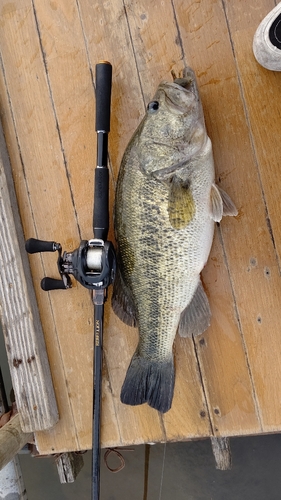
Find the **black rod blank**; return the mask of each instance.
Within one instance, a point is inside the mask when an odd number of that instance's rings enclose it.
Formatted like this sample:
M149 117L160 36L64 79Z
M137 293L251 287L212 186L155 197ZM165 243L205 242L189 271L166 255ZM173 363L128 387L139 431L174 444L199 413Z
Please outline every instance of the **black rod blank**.
M93 445L92 470L92 500L98 500L100 497L100 449L101 409L102 374L103 339L103 305L95 305L94 308L95 323L94 332L94 374L93 397L93 426L92 441Z

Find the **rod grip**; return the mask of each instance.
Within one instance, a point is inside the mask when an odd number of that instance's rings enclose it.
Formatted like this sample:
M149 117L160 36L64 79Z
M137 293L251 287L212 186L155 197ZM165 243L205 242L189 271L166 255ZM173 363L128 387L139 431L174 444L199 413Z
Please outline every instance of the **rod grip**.
M31 238L26 241L25 246L26 251L30 254L42 252L55 252L57 249L57 244L53 241L45 241L37 239Z
M66 289L66 287L63 280L61 279L55 279L47 277L46 277L41 280L41 286L42 290L47 291L55 290L60 289Z
M112 66L109 62L103 61L96 65L96 131L103 131L107 133L110 131L110 111L111 97L112 75Z
M108 168L95 168L95 182L94 203L93 226L94 234L95 238L99 238L106 242L109 225L109 173Z

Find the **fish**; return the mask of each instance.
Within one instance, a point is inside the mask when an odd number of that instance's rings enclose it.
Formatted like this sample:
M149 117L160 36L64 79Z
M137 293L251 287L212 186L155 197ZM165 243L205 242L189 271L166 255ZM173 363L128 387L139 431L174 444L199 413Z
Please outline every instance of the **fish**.
M208 299L200 278L200 274L208 259L213 239L215 222L220 222L223 215L235 216L238 212L231 198L215 182L215 172L211 141L207 134L201 100L194 71L186 66L181 77L173 76L173 81L161 82L140 124L133 135L123 155L117 179L114 208L114 228L117 245L117 271L112 294L112 309L125 324L139 328L139 342L130 362L121 391L121 402L132 406L146 403L161 413L166 413L171 407L174 393L175 373L173 354L173 345L176 333L183 337L190 337L203 333L210 325L211 313Z

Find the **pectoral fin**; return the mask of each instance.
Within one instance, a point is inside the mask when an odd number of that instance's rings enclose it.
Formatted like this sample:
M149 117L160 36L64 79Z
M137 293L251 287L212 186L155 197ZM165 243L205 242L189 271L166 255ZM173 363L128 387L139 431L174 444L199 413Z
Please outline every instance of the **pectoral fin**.
M211 313L208 299L202 285L200 280L195 293L191 301L184 311L182 312L178 328L178 332L181 337L190 337L193 335L199 335L205 331L210 325Z
M238 211L235 205L228 194L222 189L221 188L217 186L221 196L223 204L223 216L236 216L238 215Z
M211 205L212 217L215 222L220 222L223 216L237 216L238 212L233 202L229 196L224 190L219 187L213 182L211 189Z
M185 182L178 178L179 177L174 176L171 181L169 196L168 210L170 222L173 228L178 229L184 229L192 219L195 213L195 205L193 197L191 192L189 183Z
M112 308L115 313L123 322L129 326L136 326L137 322L136 313L133 299L130 292L128 288L124 283L119 267L117 270L113 288L112 301Z

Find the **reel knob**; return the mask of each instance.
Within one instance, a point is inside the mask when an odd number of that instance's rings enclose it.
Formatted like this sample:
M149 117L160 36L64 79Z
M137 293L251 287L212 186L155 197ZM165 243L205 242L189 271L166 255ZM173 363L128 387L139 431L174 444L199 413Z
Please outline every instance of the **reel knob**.
M60 244L53 241L46 241L33 238L31 238L26 241L25 246L26 251L30 254L38 253L43 252L54 252L61 249L61 245Z

